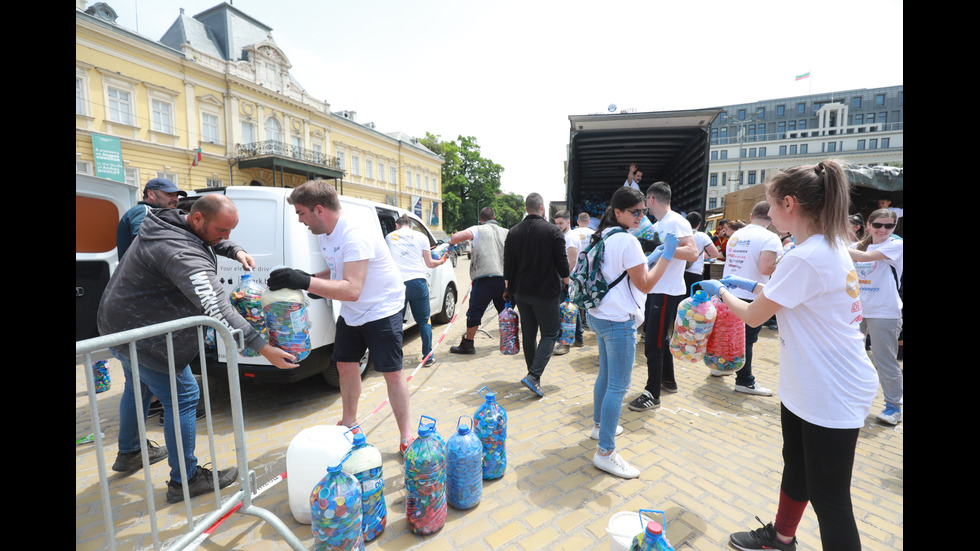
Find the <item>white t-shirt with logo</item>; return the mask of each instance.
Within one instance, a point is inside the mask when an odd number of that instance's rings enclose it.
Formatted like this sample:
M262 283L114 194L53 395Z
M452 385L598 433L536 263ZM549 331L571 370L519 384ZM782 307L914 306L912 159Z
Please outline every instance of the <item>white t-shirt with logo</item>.
M901 311L903 304L898 292L898 288L903 272L903 240L892 237L879 245L871 244L867 247L867 251L877 251L885 255L885 260L854 263L859 279L863 314L865 318L896 319L903 317Z
M637 327L643 322L645 309L646 295L634 286L627 274L603 297L598 306L589 310L592 315L598 318L613 321L628 321L632 315ZM639 241L626 231L609 236L604 242L604 247L601 272L607 284L612 284L624 271L641 264L645 265L646 259ZM616 228L603 229L604 235Z
M878 376L864 348L864 338L859 329L862 313L857 273L844 244L832 249L822 235L817 234L799 244L782 258L762 292L766 297L783 307L777 312L780 344L780 372L779 395L783 404L800 418L822 427L851 429L863 427L878 389Z
M393 260L402 274L403 282L419 278L426 279L428 274L422 254L430 254L428 238L419 232L406 226L389 233L385 238Z
M357 301L341 301L340 314L348 325L357 326L388 317L402 310L405 300L405 288L400 271L393 261L387 245L378 228L342 212L332 233L318 235L320 249L330 271L331 280L338 281L343 280L344 263L368 259L367 272L360 297Z
M662 294L674 296L685 295L687 291L684 278L684 274L686 267L686 261L675 258L669 262L663 275L650 291L651 294ZM677 212L670 210L662 219L657 221L654 227L659 236L667 233L672 233L679 239L693 236L693 231L689 222Z
M778 256L783 250L780 239L777 234L757 224L750 224L736 231L729 239L726 246L724 276L734 275L764 284L770 280L769 276L761 274L759 270L759 260L762 252L771 252ZM756 297L753 293L740 289L731 289L732 294L742 299L751 300Z

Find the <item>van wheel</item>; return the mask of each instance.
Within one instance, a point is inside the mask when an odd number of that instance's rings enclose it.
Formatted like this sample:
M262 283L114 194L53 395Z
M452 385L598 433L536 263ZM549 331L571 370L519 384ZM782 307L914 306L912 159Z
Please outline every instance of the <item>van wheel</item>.
M445 324L450 322L455 313L457 304L457 293L454 285L450 284L447 288L442 303L442 308L440 312L431 317L433 321L440 324Z
M313 360L327 384L335 388L340 388L340 379L337 364L332 358L332 346L324 346L313 351L303 362ZM370 362L369 353L367 350L359 362L360 372L362 378L368 367Z

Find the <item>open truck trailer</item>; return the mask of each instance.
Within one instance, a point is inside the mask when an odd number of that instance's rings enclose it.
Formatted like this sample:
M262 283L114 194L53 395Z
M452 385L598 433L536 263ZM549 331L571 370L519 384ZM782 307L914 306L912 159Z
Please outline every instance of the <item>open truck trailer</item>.
M672 188L672 210L684 213L698 212L704 215L707 188L711 125L722 109L701 109L700 110L582 115L571 115L568 149L566 203L573 216L584 211L595 217L601 216L614 191L625 183L631 163L635 163L643 175L640 187L644 193L649 185L658 181L666 181Z

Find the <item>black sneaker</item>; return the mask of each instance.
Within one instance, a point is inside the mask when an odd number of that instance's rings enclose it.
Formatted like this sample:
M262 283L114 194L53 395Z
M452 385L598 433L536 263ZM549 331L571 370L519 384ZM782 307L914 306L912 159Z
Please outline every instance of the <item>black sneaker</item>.
M791 551L796 551L798 544L796 537L789 543L784 543L779 540L771 522L758 529L753 531L735 533L730 536L730 543L735 547L744 551L763 551L768 550ZM756 518L762 524L761 518Z
M128 453L117 453L117 457L112 466L112 470L119 472L123 472L128 473L136 471L143 467L141 452L137 451ZM168 457L168 452L165 446L161 447L154 442L147 440L147 450L149 462L151 465Z
M647 391L643 391L640 395L628 404L629 409L636 411L645 411L655 409L661 406L661 402L659 397L654 397Z
M663 381L661 384L662 389L670 393L675 393L679 390L676 382Z
M540 384L540 379L530 374L529 374L520 382L523 384L533 392L540 397L544 397L544 394Z
M450 353L457 354L475 354L475 345L473 340L462 338L460 344L457 346L452 346L450 349Z
M188 480L188 489L190 497L194 497L206 493L214 492L214 472L207 468L199 466L195 475ZM184 500L183 485L179 482L167 481L167 503L177 503ZM236 467L229 467L228 469L222 470L217 472L218 484L219 488L223 489L236 481L238 477L238 472Z
M153 399L150 404L147 410L147 416L148 418L159 414L162 418L163 408L162 403L157 399Z

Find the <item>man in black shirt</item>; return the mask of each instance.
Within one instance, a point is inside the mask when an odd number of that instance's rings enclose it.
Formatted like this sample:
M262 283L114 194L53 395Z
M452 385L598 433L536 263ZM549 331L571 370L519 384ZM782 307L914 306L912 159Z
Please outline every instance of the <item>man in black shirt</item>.
M560 332L560 314L559 307L563 282L567 283L569 268L564 237L560 229L544 218L545 208L542 196L532 192L525 200L527 216L508 232L504 247L504 277L508 296L512 295L521 317L522 337L528 374L521 382L539 396L543 396L540 379L551 356ZM535 343L539 327L541 334L540 342Z

